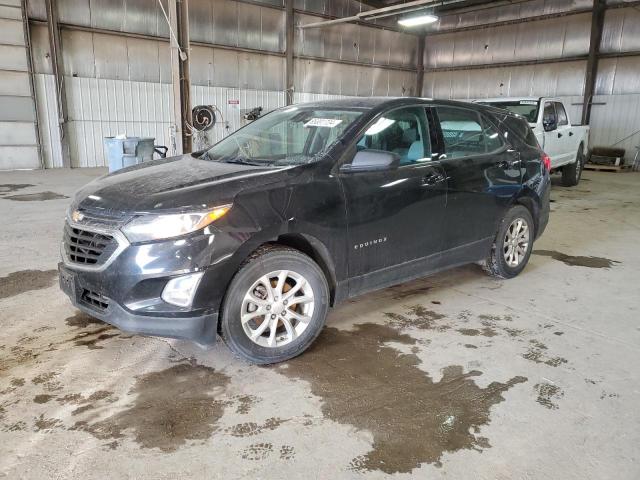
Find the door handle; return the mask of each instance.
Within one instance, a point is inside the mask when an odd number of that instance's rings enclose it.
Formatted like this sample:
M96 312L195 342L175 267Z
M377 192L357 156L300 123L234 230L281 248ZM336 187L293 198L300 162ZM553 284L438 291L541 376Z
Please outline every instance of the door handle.
M444 180L445 178L443 175L437 172L429 172L429 173L425 175L422 179L422 185L426 186L430 186L435 185L440 182Z
M521 161L518 159L514 160L510 161L504 160L500 161L495 164L498 168L506 169L513 168L520 164Z
M563 134L562 136L562 133L558 133L558 138L562 138Z

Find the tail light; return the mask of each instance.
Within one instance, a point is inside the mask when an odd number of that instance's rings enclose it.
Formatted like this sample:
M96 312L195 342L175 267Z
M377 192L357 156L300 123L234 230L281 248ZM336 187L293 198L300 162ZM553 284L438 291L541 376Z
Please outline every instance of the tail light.
M542 156L542 161L547 172L549 172L551 169L551 160L549 156L545 153L543 153Z

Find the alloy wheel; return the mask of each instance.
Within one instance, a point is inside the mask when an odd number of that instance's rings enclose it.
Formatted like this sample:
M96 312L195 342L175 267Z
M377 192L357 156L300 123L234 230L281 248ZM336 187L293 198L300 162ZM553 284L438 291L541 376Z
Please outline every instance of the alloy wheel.
M258 279L249 289L243 299L240 319L245 333L251 341L263 347L272 348L281 347L292 342L304 332L312 320L315 303L313 291L309 282L301 274L288 270L278 270L267 274Z
M529 227L526 221L522 218L516 218L510 225L506 232L503 242L503 256L508 266L513 268L519 266L526 256L529 246Z

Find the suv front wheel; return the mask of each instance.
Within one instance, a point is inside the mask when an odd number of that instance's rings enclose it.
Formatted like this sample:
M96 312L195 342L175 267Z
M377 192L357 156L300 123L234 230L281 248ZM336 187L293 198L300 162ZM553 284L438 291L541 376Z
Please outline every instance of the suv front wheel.
M222 310L221 333L225 342L234 353L255 364L271 364L291 359L306 350L319 334L324 325L329 305L329 288L324 274L318 265L308 256L294 249L278 246L267 246L259 249L243 264L230 284Z

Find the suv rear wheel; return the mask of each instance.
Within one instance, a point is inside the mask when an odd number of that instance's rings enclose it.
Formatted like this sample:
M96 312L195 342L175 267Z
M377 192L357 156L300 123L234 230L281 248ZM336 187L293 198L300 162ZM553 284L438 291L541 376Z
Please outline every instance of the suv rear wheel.
M242 265L230 285L223 305L221 327L223 340L234 353L253 363L266 364L281 362L297 356L309 347L324 326L329 304L329 288L324 274L317 264L305 254L291 248L269 245L258 250Z
M493 276L501 278L512 278L518 275L525 267L529 260L533 246L534 234L534 225L532 217L528 209L520 204L511 208L505 216L499 228L490 253L482 265L486 272Z
M576 155L576 159L574 163L562 167L562 184L567 187L574 186L578 184L580 180L584 164L583 144L581 144Z

